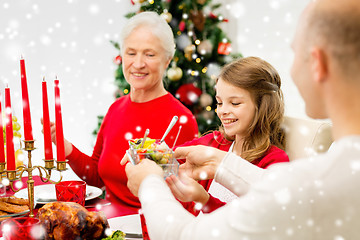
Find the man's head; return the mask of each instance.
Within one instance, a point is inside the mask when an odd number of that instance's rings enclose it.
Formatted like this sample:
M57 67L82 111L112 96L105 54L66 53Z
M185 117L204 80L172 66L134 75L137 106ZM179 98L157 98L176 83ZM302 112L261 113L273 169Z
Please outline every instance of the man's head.
M360 0L315 0L310 2L301 17L292 46L294 51L295 57L292 69L292 77L306 103L306 111L309 116L315 118L328 118L327 106L324 100L324 80L331 78L341 79L343 81L355 81L354 76L360 76Z

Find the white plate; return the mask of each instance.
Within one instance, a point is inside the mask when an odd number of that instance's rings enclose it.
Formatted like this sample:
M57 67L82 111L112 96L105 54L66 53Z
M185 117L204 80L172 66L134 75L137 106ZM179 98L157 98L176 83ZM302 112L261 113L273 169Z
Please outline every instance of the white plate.
M49 202L57 201L56 200L56 196L55 185L53 184L48 184L44 185L34 186L34 199L36 203L45 204ZM86 188L86 196L85 200L88 200L93 199L101 195L103 191L99 188L92 186L87 185ZM27 199L28 197L28 193L27 188L25 188L14 194L17 197Z
M135 215L130 215L112 218L108 219L108 222L110 226L110 229L115 229L120 230L126 233L142 234L141 224L140 219L140 215L138 214L133 214Z

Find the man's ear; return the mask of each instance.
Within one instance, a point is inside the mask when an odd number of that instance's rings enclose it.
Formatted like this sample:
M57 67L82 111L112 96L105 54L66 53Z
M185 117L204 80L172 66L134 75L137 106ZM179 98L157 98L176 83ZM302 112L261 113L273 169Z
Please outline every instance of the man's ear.
M326 79L328 74L328 61L326 55L322 49L317 48L313 48L311 51L311 59L310 61L313 78L316 81L320 83Z

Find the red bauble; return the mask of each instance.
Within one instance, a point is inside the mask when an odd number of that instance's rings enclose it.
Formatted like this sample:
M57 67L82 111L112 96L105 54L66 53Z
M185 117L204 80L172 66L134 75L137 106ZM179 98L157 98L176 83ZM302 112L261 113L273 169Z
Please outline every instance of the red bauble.
M179 24L179 29L182 33L185 29L185 21L181 21Z
M119 55L115 57L114 62L115 64L120 65L122 63L122 59L120 55Z
M179 87L177 91L175 96L183 103L189 106L190 106L198 102L199 98L202 93L202 90L191 83L187 84L185 84Z
M231 43L227 42L226 43L222 42L220 44L219 42L218 49L218 54L223 55L229 55L231 51Z

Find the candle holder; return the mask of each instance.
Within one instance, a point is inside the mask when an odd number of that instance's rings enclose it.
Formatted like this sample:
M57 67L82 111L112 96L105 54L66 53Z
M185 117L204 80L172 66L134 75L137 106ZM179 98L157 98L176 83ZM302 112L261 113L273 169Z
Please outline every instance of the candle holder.
M41 166L32 166L32 151L35 149L34 144L34 140L24 140L25 146L23 149L28 152L28 166L22 165L17 167L16 170L5 170L5 164L0 163L0 173L1 179L6 175L10 182L10 186L13 192L17 192L21 189L15 189L14 185L15 181L21 179L25 171L28 175L27 185L29 204L30 212L28 217L34 217L33 211L34 207L34 182L32 173L36 168L39 172L39 176L42 182L47 183L45 182L50 182L54 184L61 182L62 178L62 171L66 170L66 165L67 161L57 162L57 168L56 170L60 172L60 178L57 182L50 179L52 170L55 169L54 164L54 159L49 159L44 160L45 162L45 167Z

